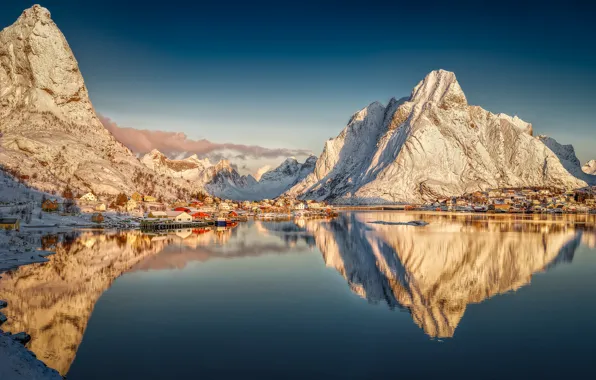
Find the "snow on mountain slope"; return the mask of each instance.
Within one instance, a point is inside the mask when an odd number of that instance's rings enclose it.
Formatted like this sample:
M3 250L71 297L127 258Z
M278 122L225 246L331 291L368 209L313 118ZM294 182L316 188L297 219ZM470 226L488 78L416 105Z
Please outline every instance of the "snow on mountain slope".
M538 137L559 159L565 169L574 176L585 181L589 184L596 184L596 177L584 172L579 159L577 158L574 147L571 145L562 145L552 138L547 136L542 135Z
M311 156L304 163L300 163L294 158L288 158L277 168L267 171L260 176L260 180L256 180L252 175L243 176L238 173L228 160L223 160L212 166L208 159L199 159L196 155L180 160L172 160L156 149L142 157L141 162L150 169L162 175L177 178L182 178L190 181L192 185L203 187L212 195L227 199L240 200L258 200L267 198L272 199L278 197L296 183L301 181L313 171L316 163L316 157Z
M169 198L180 189L184 191L185 181L160 178L143 166L135 156L106 130L96 116L76 60L65 38L51 18L48 10L36 5L24 11L15 23L0 32L0 152L0 162L7 168L29 177L28 181L35 187L45 191L60 190L68 183L74 188L83 191L94 191L99 194L116 194L123 191L129 193L135 190Z
M585 174L596 175L596 160L591 160L585 164L582 168L583 172L587 173Z
M263 174L258 182L252 175L245 176L241 176L234 170L216 170L217 175L214 176L210 183L206 183L205 187L212 194L223 198L227 198L237 200L250 200L273 199L278 197L295 184L301 181L313 171L316 161L316 157L311 156L305 162L301 164L294 158L288 158L278 167Z
M182 160L172 160L168 158L162 153L155 149L141 158L143 164L157 173L175 178L181 178L193 181L196 181L202 178L203 171L212 166L208 159L199 159L196 154Z
M552 149L554 143L547 145L542 138L533 137L533 126L516 117L491 113L477 106L470 106L454 74L445 70L432 71L414 88L409 98L391 99L387 107L375 102L355 114L338 137L328 140L312 174L291 188L287 193L309 199L327 200L339 203L373 203L418 202L490 188L510 186L553 186L569 188L583 187L589 178L577 177L572 158L567 155L564 163Z

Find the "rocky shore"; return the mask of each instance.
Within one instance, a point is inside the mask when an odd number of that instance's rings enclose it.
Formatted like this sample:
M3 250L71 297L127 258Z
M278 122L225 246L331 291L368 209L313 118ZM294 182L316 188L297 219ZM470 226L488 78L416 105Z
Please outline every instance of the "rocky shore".
M16 334L5 333L0 329L0 379L5 380L54 380L63 379L57 371L46 366L42 361L38 360L33 352L29 351L25 346L31 339L29 335L23 332ZM6 321L6 317L0 311L0 325ZM0 300L0 310L8 306L5 301Z

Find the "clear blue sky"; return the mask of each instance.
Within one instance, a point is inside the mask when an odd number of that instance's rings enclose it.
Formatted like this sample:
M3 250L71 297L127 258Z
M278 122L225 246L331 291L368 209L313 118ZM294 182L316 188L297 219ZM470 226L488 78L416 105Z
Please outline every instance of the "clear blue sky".
M532 123L537 134L548 134L563 143L573 143L582 161L596 157L596 125L594 118L596 79L596 20L594 8L574 1L517 4L499 1L490 6L474 0L456 4L450 1L298 2L221 1L206 3L174 0L158 2L46 0L42 2L66 36L78 60L96 109L122 126L184 132L192 138L205 138L218 142L257 144L274 148L305 148L319 154L326 139L337 135L354 112L373 101L408 95L414 85L433 69L441 68L455 72L471 104L479 105L491 111L515 114ZM10 25L32 1L13 0L0 3L0 25Z

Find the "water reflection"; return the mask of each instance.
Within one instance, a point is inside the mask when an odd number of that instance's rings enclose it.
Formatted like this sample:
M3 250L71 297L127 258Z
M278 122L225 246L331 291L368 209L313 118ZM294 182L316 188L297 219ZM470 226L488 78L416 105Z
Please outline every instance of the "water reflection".
M593 216L555 220L504 218L481 216L380 213L359 213L343 215L329 223L307 222L306 229L312 233L327 265L334 268L345 278L353 292L373 303L384 302L392 308L405 308L410 312L415 323L431 337L452 337L468 305L480 302L495 295L515 290L530 283L533 274L547 270L562 262L570 262L583 237L586 243L594 244ZM406 222L414 219L429 221L428 227L371 224L367 221L380 220L394 222Z
M480 302L495 295L515 290L530 283L533 274L548 270L559 264L571 261L580 242L595 247L594 216L579 216L544 219L540 216L508 217L415 214L372 212L344 214L333 220L298 220L291 222L249 222L232 229L182 229L163 234L145 234L137 231L112 233L85 232L65 235L47 235L40 239L42 247L57 250L48 264L27 266L5 274L0 282L0 298L7 300L9 321L3 327L7 332L26 331L33 337L29 347L47 364L66 375L75 356L95 304L103 292L108 289L116 278L130 271L178 270L194 262L306 251L318 247L327 266L334 268L344 277L352 291L372 303L383 303L390 307L409 311L415 323L431 337L452 337L465 312L467 305ZM374 220L402 222L421 218L431 223L426 227L417 227L369 224Z

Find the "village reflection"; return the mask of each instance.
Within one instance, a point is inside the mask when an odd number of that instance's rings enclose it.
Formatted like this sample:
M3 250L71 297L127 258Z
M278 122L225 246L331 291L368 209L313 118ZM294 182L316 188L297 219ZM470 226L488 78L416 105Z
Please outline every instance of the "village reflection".
M558 264L571 261L579 244L596 245L595 216L561 216L556 219L523 219L469 215L449 215L371 212L343 214L332 220L298 220L282 222L249 221L232 228L181 229L161 234L149 234L136 231L106 233L91 231L63 234L49 234L40 238L42 248L57 251L46 264L26 266L4 274L0 282L0 295L10 306L3 311L10 317L3 329L10 332L27 331L33 338L28 347L48 365L66 375L76 354L95 304L117 277L131 271L179 270L194 262L198 263L214 259L232 259L302 252L318 248L327 266L334 268L345 278L352 291L372 303L383 303L392 308L409 310L414 321L431 337L452 337L469 303L478 303L495 295L511 291L530 283L533 274L551 269ZM403 222L416 219L430 222L426 227L370 224L369 221Z

